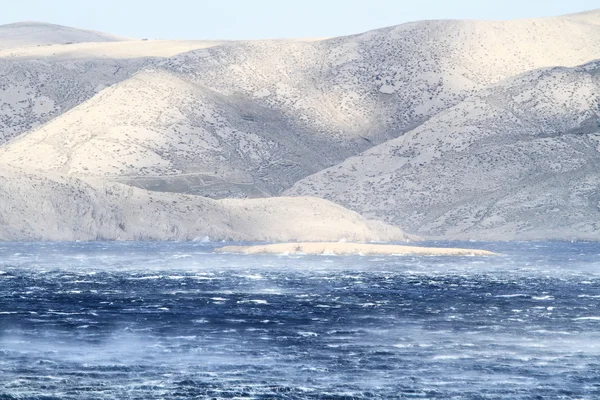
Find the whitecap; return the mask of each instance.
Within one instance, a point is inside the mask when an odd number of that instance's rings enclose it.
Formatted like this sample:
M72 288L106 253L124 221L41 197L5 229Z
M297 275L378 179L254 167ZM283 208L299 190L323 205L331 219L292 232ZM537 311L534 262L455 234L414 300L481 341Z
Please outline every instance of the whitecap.
M250 300L243 300L236 302L239 304L243 304L252 303L256 304L265 305L270 304L265 300L254 299Z
M297 335L304 337L315 337L320 336L317 333L313 332L306 332L302 331L297 333L299 334Z
M142 277L130 278L130 280L155 280L160 279L163 277L161 276L155 275L153 276L146 276Z
M199 280L218 280L223 278L208 277L206 276L200 276L196 275L196 276L189 277L192 279Z
M545 296L533 296L532 298L533 300L544 301L554 300L555 298L553 296L547 295Z
M192 255L188 254L177 254L172 256L173 259L192 258Z
M239 276L241 277L253 280L262 280L265 278L261 275L255 274L251 274L249 275L243 275Z
M462 355L439 355L432 358L435 360L454 360L464 358L468 358Z

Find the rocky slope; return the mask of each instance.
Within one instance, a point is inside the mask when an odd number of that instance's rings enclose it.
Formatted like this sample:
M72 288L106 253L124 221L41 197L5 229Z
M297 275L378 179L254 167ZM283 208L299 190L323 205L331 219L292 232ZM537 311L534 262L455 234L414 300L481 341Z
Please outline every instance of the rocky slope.
M0 156L10 162L38 169L90 177L100 177L155 190L193 193L214 197L276 196L300 179L341 162L374 146L400 136L500 80L539 67L574 66L600 57L600 25L594 24L597 13L543 19L495 22L477 21L423 21L373 31L353 36L316 41L273 41L233 42L177 55L106 90L39 129L6 146Z
M218 198L268 197L281 195L321 197L424 236L449 239L599 239L598 172L600 96L600 27L600 10L560 17L512 21L422 21L334 39L222 42L128 41L99 34L93 37L52 26L52 30L70 32L73 44L64 44L62 33L46 34L50 45L41 47L35 28L28 39L14 39L0 26L0 62L0 141L0 162L31 172L4 174L4 184L13 186L0 196L18 218L4 238L141 238L186 238L207 233L197 226L205 223L217 228L208 236L269 239L309 235L301 217L316 200L223 200L219 202L182 193ZM337 236L340 228L357 238L384 237L391 228L355 220L349 225L335 226L336 219L361 218L342 209L336 215L328 202L309 221L320 237ZM46 210L49 221L60 221L66 228L44 225L41 233L27 213L54 201L59 202ZM192 223L176 203L213 211ZM83 229L75 228L73 216L61 208L77 210L82 203ZM224 215L235 215L235 225L222 225ZM42 201L32 193L41 187ZM68 199L80 192L84 200Z
M152 57L164 58L199 49L211 47L227 43L222 41L176 40L129 40L118 42L92 42L74 43L69 45L59 44L33 47L15 48L0 50L0 58L14 61L41 60L48 62L65 61L65 60L74 61L84 60L91 61L98 59L111 59L116 60Z
M0 25L0 49L9 49L38 46L45 46L55 44L66 44L86 42L111 42L129 40L128 38L121 37L114 35L98 32L39 22L22 22L4 25Z
M337 151L331 140L314 138L307 132L302 135L286 135L286 130L293 130L289 123L274 113L263 112L258 121L248 120L257 106L243 99L229 99L205 87L192 84L176 75L162 70L148 70L103 91L92 99L36 131L23 136L0 150L0 157L5 162L37 169L81 176L85 175L115 179L135 185L146 185L152 189L213 195L222 189L221 197L237 196L240 191L243 195L267 196L289 186L306 175L306 171L316 172L353 153ZM329 153L336 154L328 165Z
M399 138L385 143L327 170L320 172L297 183L287 194L317 195L345 205L371 217L378 217L392 223L401 223L408 231L432 237L470 239L520 239L569 238L600 239L600 113L600 62L594 62L577 68L552 68L533 71L504 81L438 114L422 125Z
M106 183L91 185L71 177L26 172L3 165L0 169L0 240L18 241L31 240L191 240L208 236L213 240L241 240L288 241L292 240L335 241L342 239L357 241L376 241L403 240L407 237L397 228L375 221L368 221L357 214L325 200L310 198L279 198L248 200L227 200L217 201L195 196L150 192L120 184Z
M115 42L92 42L5 49L0 51L0 141L0 145L55 118L91 98L103 89L128 78L144 68L154 65L166 58L182 52L218 45L222 42L188 41L136 41ZM6 33L0 26L0 50L2 41L6 39ZM39 31L33 30L33 41ZM92 39L84 35L81 40Z

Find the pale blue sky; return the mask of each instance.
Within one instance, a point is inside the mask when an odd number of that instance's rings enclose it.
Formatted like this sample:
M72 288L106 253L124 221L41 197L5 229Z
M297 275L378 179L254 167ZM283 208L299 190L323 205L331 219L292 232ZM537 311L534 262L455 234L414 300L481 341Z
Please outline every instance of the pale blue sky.
M362 32L368 30L415 20L430 19L508 19L549 16L600 8L600 0L0 0L0 24L29 20L49 22L141 38L222 39L241 39L336 36Z

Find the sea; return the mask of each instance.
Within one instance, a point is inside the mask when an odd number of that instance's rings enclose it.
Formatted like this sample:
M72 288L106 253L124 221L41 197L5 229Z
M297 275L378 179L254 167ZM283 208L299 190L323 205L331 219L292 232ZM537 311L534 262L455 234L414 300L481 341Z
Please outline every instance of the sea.
M212 253L222 243L0 243L0 399L378 399L563 399L600 400L600 244L583 242L425 242L425 246L478 248L502 253L500 257L244 255Z

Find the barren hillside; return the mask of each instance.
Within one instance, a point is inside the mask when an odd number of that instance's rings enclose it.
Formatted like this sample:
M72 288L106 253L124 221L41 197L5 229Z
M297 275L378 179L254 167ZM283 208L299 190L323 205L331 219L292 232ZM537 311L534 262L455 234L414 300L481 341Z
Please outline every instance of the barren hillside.
M57 174L92 188L124 184L145 190L129 189L148 197L195 195L216 198L270 197L283 194L321 197L428 237L509 239L578 238L598 239L598 188L599 104L600 10L558 17L509 21L420 21L344 37L320 40L277 40L210 42L178 41L129 41L107 35L53 26L20 24L0 27L0 43L14 43L0 48L0 142L0 162L42 174ZM39 29L45 30L49 46L39 46ZM172 217L171 210L153 211ZM74 44L65 44L67 32Z
M112 42L129 40L131 39L109 34L87 30L40 22L21 22L5 25L0 25L0 50L28 47L53 45L54 44L67 44L87 42Z
M195 196L149 192L123 185L110 183L91 185L71 177L33 173L2 166L0 170L0 240L18 241L31 240L183 240L202 239L207 236L213 240L245 240L274 241L306 240L315 241L336 241L343 239L358 241L403 240L407 237L397 228L375 221L367 221L359 215L327 201L313 198L280 198L249 200L227 200L217 201Z
M343 204L366 215L401 224L409 231L428 236L447 238L524 238L599 238L600 154L600 62L594 62L578 68L553 68L534 71L502 82L437 115L421 126L399 138L376 147L339 165L318 173L297 183L287 194L316 195Z
M423 21L377 30L354 36L315 41L274 41L230 42L181 54L147 67L141 72L104 91L72 110L4 147L2 157L8 162L44 170L97 178L101 177L154 190L194 193L214 197L276 196L299 180L412 130L476 93L503 79L540 67L573 66L600 57L600 26L589 22L597 13L541 19L496 22L480 21Z

